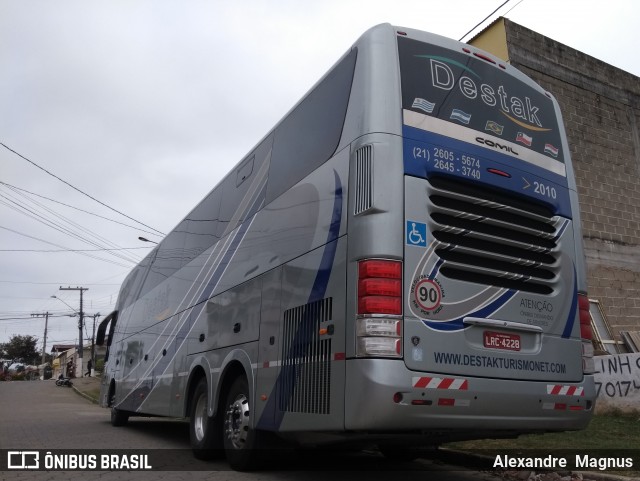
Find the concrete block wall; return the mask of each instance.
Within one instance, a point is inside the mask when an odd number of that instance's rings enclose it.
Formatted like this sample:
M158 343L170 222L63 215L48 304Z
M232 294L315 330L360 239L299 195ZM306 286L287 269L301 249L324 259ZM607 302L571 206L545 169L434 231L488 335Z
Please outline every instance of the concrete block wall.
M557 98L562 110L576 174L581 210L583 233L589 273L589 296L599 300L618 340L620 330L640 330L640 78L605 63L510 21L505 19L506 37L510 63L534 79Z

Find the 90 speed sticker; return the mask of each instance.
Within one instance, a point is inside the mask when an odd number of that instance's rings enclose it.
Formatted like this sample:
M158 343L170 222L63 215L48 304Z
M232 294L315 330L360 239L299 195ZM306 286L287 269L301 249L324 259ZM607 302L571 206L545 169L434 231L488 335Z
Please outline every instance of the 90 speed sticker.
M437 314L442 308L441 302L444 296L444 292L441 283L436 279L430 279L425 276L421 276L412 282L411 293L411 301L414 308L419 311L422 315L427 316Z

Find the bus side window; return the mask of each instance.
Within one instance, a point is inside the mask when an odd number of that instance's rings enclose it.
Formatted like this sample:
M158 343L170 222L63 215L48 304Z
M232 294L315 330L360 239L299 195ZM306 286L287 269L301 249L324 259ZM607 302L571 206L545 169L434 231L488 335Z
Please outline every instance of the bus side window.
M252 156L250 159L242 163L242 164L236 171L236 187L238 187L252 174L254 165L255 156Z
M219 185L189 214L185 220L188 221L186 228L185 251L186 263L190 262L219 241L218 231L220 207L222 194L222 189Z
M233 173L226 177L217 188L222 190L222 197L220 211L220 224L217 232L220 237L234 229L246 219L251 217L263 206L264 192L262 186L253 185L260 179L255 177L262 167L264 163L268 161L271 151L273 135L269 135L247 158ZM243 202L247 196L256 197L250 202ZM257 197L256 196L255 188L259 189ZM237 212L242 207L243 211Z
M146 282L150 268L153 263L156 256L157 250L154 248L138 265L135 269L127 278L121 289L117 306L118 310L123 310L134 302L147 292L150 286Z
M184 256L184 244L186 235L185 220L169 233L154 250L155 255L151 260L151 265L145 280L144 285L139 295L142 296L152 290L161 283L168 279L172 274L183 266L185 261Z
M325 162L334 154L340 142L353 79L357 51L353 49L328 75L281 123L275 131L272 157L268 183L266 203L270 202L294 185Z

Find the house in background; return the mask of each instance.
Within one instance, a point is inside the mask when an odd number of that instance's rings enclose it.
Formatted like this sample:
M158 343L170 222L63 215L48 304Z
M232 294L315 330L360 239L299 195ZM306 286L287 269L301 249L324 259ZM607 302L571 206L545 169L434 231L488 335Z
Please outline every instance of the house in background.
M78 354L76 345L53 345L51 353L54 358L52 363L53 377L57 379L61 373L66 377L76 377L76 367L78 364ZM94 346L94 371L98 361L104 359L106 348L102 346ZM85 344L83 351L83 369L82 376L86 371L87 361L91 358L92 344Z

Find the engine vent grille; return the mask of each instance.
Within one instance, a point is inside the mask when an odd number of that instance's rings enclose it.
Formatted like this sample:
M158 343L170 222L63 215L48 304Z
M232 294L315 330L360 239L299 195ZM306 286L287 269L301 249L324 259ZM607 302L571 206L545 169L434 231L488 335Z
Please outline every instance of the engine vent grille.
M325 414L330 414L331 345L331 338L321 337L319 333L322 324L332 319L332 298L326 298L315 302L289 309L284 312L284 325L282 355L282 371L283 381L280 385L279 396L279 410L286 412Z
M373 147L369 144L358 149L355 155L356 157L355 168L356 166L354 214L357 215L367 211L373 208Z
M561 232L568 221L553 214L545 205L510 197L484 187L437 177L430 179L428 191L433 236L439 242L434 251L443 262L439 273L450 278L541 294L549 294L554 291L552 285L558 273L557 242Z

